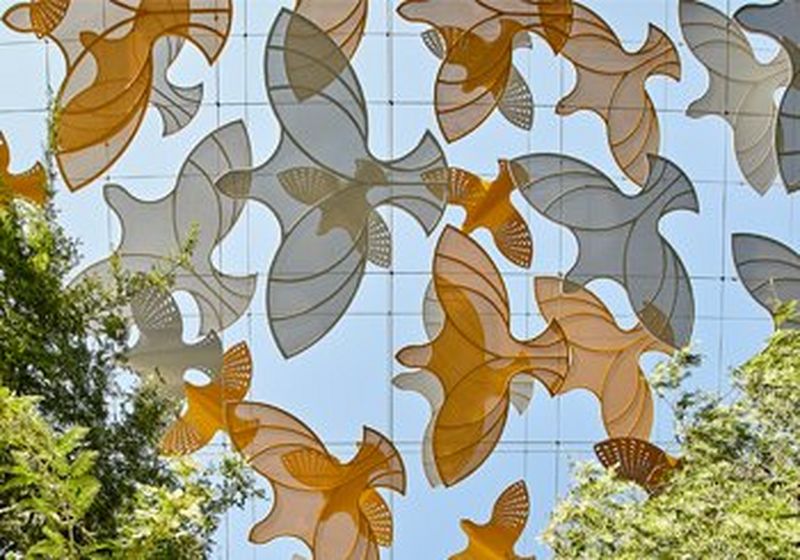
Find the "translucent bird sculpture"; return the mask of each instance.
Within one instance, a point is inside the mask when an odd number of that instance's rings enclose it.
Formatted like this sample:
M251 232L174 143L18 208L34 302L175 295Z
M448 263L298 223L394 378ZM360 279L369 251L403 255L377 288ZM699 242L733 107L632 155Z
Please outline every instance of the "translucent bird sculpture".
M657 494L663 487L667 475L680 466L680 460L670 455L650 442L634 438L611 438L595 445L595 452L602 465L608 469L615 468L618 477L636 483L652 495Z
M299 354L321 340L342 318L357 292L368 262L388 268L391 260L391 233L377 209L387 205L406 210L428 234L435 228L446 206L447 184L434 182L446 165L442 149L428 132L411 152L390 162L378 159L370 152L366 101L356 75L343 52L322 30L300 15L282 9L270 32L266 49L266 88L281 127L281 138L275 153L260 167L232 172L217 182L220 189L231 196L259 201L274 211L281 228L281 241L268 275L268 320L278 347L286 358Z
M229 406L228 412L229 432L236 447L255 470L270 482L274 491L273 506L266 518L256 524L250 532L250 540L255 543L265 543L283 536L298 538L308 546L315 558L373 560L378 558L378 546L389 546L393 538L392 512L377 490L383 488L404 494L406 481L404 467L399 453L388 439L366 427L356 455L346 464L331 455L316 435L298 419L283 410L263 404L246 402Z
M0 208L7 206L12 199L21 198L42 206L48 198L48 177L44 168L38 161L29 169L20 173L14 173L10 171L11 159L10 147L4 135L0 132Z
M360 44L364 34L367 20L369 0L297 0L294 11L312 22L330 37L348 59L352 59Z
M528 405L531 379L537 379L545 385L551 394L555 394L563 383L569 363L567 346L563 332L557 323L551 323L543 333L531 340L519 341L512 336L510 328L510 308L504 282L493 262L477 244L464 234L448 225L439 241L433 263L435 293L442 311L442 324L427 345L403 347L396 356L401 364L421 371L399 375L393 382L400 388L420 392L432 405L432 416L426 433L423 455L429 480L433 484L454 485L473 473L488 459L500 438L512 403L521 411Z
M217 60L228 38L232 9L229 0L143 0L130 4L116 0L33 0L12 6L3 16L4 22L14 30L52 39L61 49L67 64L66 75L54 102L54 142L56 161L70 190L82 188L107 171L125 151L134 138L142 122L148 104L155 106L163 117L165 134L172 133L184 127L198 111L202 95L202 86L183 88L172 84L166 75L186 40L193 43L211 64Z

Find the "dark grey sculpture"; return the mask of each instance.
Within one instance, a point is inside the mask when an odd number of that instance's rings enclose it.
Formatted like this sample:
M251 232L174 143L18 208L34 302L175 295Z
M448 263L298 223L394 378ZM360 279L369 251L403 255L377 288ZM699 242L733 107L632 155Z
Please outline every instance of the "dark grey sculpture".
M270 269L268 283L268 319L275 339L283 355L289 358L307 349L324 336L345 313L357 291L368 261L385 268L392 262L390 230L376 209L387 204L408 211L428 234L433 231L446 205L446 185L439 179L446 164L442 149L429 132L410 153L394 161L380 161L369 151L367 107L359 81L346 56L328 36L308 20L285 9L280 12L270 32L265 56L266 91L282 129L279 147L265 163L254 169L243 168L219 180L218 187L231 196L259 201L271 209L279 220L283 239Z
M512 160L512 173L516 184L525 198L541 213L553 221L570 229L577 238L579 252L577 261L567 275L566 280L582 287L594 279L609 278L618 282L626 289L632 306L640 320L653 335L674 348L685 346L690 342L694 321L694 305L692 288L686 270L679 257L658 229L659 220L668 213L679 210L698 212L698 203L692 183L675 164L659 156L649 155L650 173L642 191L634 196L628 196L619 191L612 181L599 170L577 159L557 154L534 154Z

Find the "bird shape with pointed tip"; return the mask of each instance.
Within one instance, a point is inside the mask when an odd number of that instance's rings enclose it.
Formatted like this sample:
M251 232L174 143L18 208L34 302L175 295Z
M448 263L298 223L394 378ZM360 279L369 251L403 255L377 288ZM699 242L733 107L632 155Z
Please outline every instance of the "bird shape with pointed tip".
M725 120L733 132L735 152L739 168L749 184L760 194L764 194L775 181L778 171L778 152L776 148L778 113L774 97L777 90L789 84L792 74L792 64L786 51L782 49L765 64L759 61L750 42L737 22L712 6L692 0L680 0L680 26L689 48L709 73L709 84L706 92L688 107L687 115L693 118L715 115Z
M800 301L800 255L788 246L773 239L760 235L739 233L732 236L732 253L737 272L742 284L752 297L776 319L782 304ZM800 319L795 316L787 318L781 326L785 328L800 329Z
M199 450L209 443L218 432L227 431L226 411L229 405L241 402L249 391L252 373L252 361L249 349L245 342L240 342L227 350L222 358L222 366L218 372L214 372L209 382L202 386L186 381L184 387L187 405L185 411L168 428L160 442L160 450L167 455L185 455Z
M679 210L698 212L698 201L693 185L681 169L664 157L650 155L649 178L641 192L633 196L624 195L605 174L583 161L558 154L533 154L512 160L511 165L515 185L536 210L554 222L569 229L578 240L578 259L566 276L568 292L599 278L615 279L626 291L631 305L637 316L648 331L670 347L682 348L689 344L694 324L694 303L692 287L686 270L679 256L658 229L660 220L669 213Z
M202 86L183 88L171 85L166 74L185 40L195 44L211 65L215 62L227 40L231 21L231 0L142 0L135 6L118 0L88 1L40 0L13 6L4 15L4 22L13 29L51 38L59 45L67 61L67 72L54 103L54 143L56 160L68 187L73 190L84 187L110 168L133 140L143 120L148 103L152 103L160 110L165 122L165 133L174 132L186 125L197 111L202 97Z
M352 59L362 40L367 20L369 0L297 0L295 6L295 12L312 22L329 36L348 59Z
M473 473L487 460L502 435L512 398L512 386L515 378L534 378L543 383L551 394L555 394L563 382L569 363L568 350L563 331L557 323L551 322L543 333L529 341L518 341L510 332L510 307L505 285L495 265L482 249L466 235L447 225L437 245L433 266L434 286L443 316L441 328L427 345L403 347L397 354L397 360L406 367L418 368L422 371L399 375L394 382L399 388L418 391L427 398L433 409L426 437L423 460L431 453L434 470L428 473L431 484L454 485ZM528 403L522 399L520 407Z
M449 142L459 140L476 129L498 108L511 123L526 130L532 126L533 112L532 96L520 73L513 65L512 56L514 48L529 45L528 40L518 38L530 32L540 35L557 54L563 48L571 27L573 6L573 0L472 0L461 2L456 10L449 0L404 0L396 10L406 20L430 24L436 32L424 35L425 42L431 51L442 60L435 83L435 110L441 131Z
M460 524L469 541L466 549L450 557L450 560L535 560L535 557L520 557L514 551L514 547L519 540L528 521L530 506L527 487L524 481L520 480L508 487L498 498L494 506L490 520L485 524L479 524L467 519L461 520Z
M585 6L575 3L570 34L560 53L575 66L576 78L574 89L559 102L556 108L557 115L568 116L582 110L592 111L605 121L609 146L619 168L637 185L643 185L649 174L649 154L658 154L660 147L659 121L654 104L644 84L651 76L665 76L679 81L681 74L681 65L676 46L663 31L654 25L650 25L645 43L637 52L631 53L625 50L618 36L601 17Z
M533 251L533 243L529 229L523 218L512 204L510 198L514 188L507 161L500 159L498 176L492 181L485 180L463 169L452 167L446 170L448 187L448 203L461 207L465 210L466 215L460 229L469 235L478 228L485 228L489 230L499 251L508 259L519 267L530 268Z
M278 408L259 403L245 402L228 406L229 433L234 444L253 468L270 482L274 491L273 506L266 518L255 525L250 532L250 540L255 543L265 543L283 536L297 537L307 545L315 558L373 560L378 558L378 546L390 546L393 536L392 516L388 506L378 492L379 488L390 489L404 495L406 482L404 466L400 454L388 439L366 426L357 453L349 462L343 463L329 453L316 435L297 418Z
M19 174L11 173L10 168L11 160L10 147L2 133L0 133L0 208L6 207L13 198L22 198L39 205L43 205L48 197L48 177L44 168L38 161L29 169Z
M639 365L642 353L654 351L670 355L675 349L656 338L639 323L629 329L620 329L612 314L597 296L582 287L566 288L562 279L550 277L535 278L535 295L541 314L546 321L557 321L564 331L572 358L566 377L558 392L563 394L576 389L584 389L593 393L601 403L603 424L610 437L630 436L649 439L653 420L653 404L650 386Z
M426 133L411 152L393 161L378 160L370 151L367 105L358 78L342 50L314 23L291 11L281 10L270 32L266 48L266 88L281 129L280 145L265 163L253 169L239 169L220 179L217 186L229 196L261 202L275 214L281 228L281 241L268 273L267 306L269 324L280 351L286 357L296 356L318 342L341 321L357 292L369 262L387 268L391 261L391 233L377 209L388 205L406 210L429 235L440 220L446 205L446 182L436 183L430 179L447 166L442 149L430 133Z
M612 438L598 443L594 446L596 455L606 469L616 469L616 475L624 480L636 483L651 495L657 494L662 490L667 476L681 465L680 459L672 456L650 442L636 438Z
M246 202L229 198L216 188L215 180L232 169L250 164L250 142L243 122L234 121L210 133L195 146L181 167L173 190L158 200L139 200L119 185L107 185L104 190L105 198L122 223L122 237L114 257L106 258L88 267L77 277L95 276L104 282L112 283L115 259L126 271L147 273L154 269L167 270L176 268L176 256L181 255L171 290L188 292L197 304L200 316L200 334L206 334L214 330L221 331L239 319L247 310L255 291L256 275L235 276L221 272L212 256L220 243L226 238L237 222Z

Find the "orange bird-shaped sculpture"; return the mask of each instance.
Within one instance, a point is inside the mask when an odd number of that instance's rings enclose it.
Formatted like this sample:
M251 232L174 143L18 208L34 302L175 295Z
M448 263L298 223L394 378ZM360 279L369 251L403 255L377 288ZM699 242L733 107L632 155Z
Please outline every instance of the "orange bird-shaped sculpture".
M461 521L461 526L469 541L467 548L461 552L450 557L450 560L535 560L535 557L520 557L514 551L514 547L521 535L528 520L530 507L527 487L524 481L520 480L508 487L499 497L494 506L491 518L488 523L480 525L466 519Z
M11 161L10 149L4 135L0 132L0 208L7 206L10 201L15 198L23 198L40 205L44 204L48 196L47 185L47 175L43 166L38 162L28 170L18 174L12 173L9 169Z
M63 52L67 63L66 76L55 99L53 115L55 157L67 185L72 191L83 187L104 173L125 151L141 125L147 107L151 102L161 113L168 134L184 127L198 111L202 95L202 86L183 88L173 85L166 75L186 40L195 44L211 65L215 62L227 40L231 21L230 0L144 0L128 3L118 0L35 0L12 6L2 17L11 29L53 39Z
M499 172L496 178L490 181L482 179L466 170L454 167L433 173L447 173L448 203L461 207L466 211L466 217L460 229L465 233L470 234L477 229L484 228L489 230L499 251L514 264L524 268L530 268L533 251L533 243L529 229L523 218L512 204L510 198L515 187L507 160L500 160L498 164ZM431 181L439 179L431 177Z
M448 225L439 241L433 263L434 288L442 316L439 332L428 332L432 339L427 345L402 348L396 356L403 365L421 370L395 378L396 386L422 393L431 404L433 411L426 439L423 460L432 460L435 469L426 469L430 483L435 485L441 482L448 486L458 483L477 469L487 460L501 436L512 400L512 385L518 378L541 381L552 395L557 393L564 380L569 364L568 349L563 330L553 321L544 332L531 340L519 341L512 334L510 328L510 306L504 282L490 257L468 236ZM528 403L517 401L522 408Z
M390 509L377 490L382 487L404 494L406 482L404 465L399 453L390 441L374 430L365 427L357 453L349 462L343 463L329 453L321 441L303 422L281 409L264 404L246 402L230 406L228 412L229 432L235 445L254 469L270 481L274 490L273 506L266 518L255 525L250 532L250 541L257 543L265 543L282 536L297 537L311 549L314 558L331 559L375 560L379 557L378 546L390 546L393 536L393 524Z
M636 483L652 495L656 494L662 489L666 477L672 471L680 467L681 460L670 455L650 442L635 438L611 438L595 445L595 452L602 465L608 469L616 468L616 473L620 478Z
M185 381L184 386L187 403L186 410L168 429L163 437L160 445L162 452L168 455L182 455L194 452L208 444L218 431L227 431L226 411L229 405L242 401L249 390L252 373L252 359L247 343L241 342L227 350L223 356L221 371L206 385L198 385Z
M644 352L654 351L670 354L676 350L649 333L639 322L628 331L618 327L613 315L592 292L577 286L565 289L568 283L558 278L540 277L535 280L535 294L541 312L546 321L557 321L564 331L571 351L572 360L565 380L558 392L562 394L575 389L587 389L600 400L604 425L609 437L631 436L645 439L649 438L653 419L653 404L650 386L639 365L639 359Z

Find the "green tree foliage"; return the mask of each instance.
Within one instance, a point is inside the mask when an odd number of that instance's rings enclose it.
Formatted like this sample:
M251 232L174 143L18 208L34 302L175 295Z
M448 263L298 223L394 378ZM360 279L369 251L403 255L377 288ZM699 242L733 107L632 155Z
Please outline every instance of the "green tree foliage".
M673 397L683 466L670 477L663 492L648 500L640 490L591 464L578 468L576 484L556 509L543 538L560 558L588 558L640 559L644 558L785 559L800 558L800 332L779 330L770 338L767 348L733 373L733 391L724 398L701 392L688 392L678 389L686 375L681 363L662 367L653 381L659 394Z
M54 558L80 558L95 553L134 558L195 558L204 556L222 513L231 505L240 504L253 490L239 463L229 460L206 471L166 462L158 456L157 445L165 425L175 412L176 405L162 399L150 383L142 382L124 366L129 334L124 311L131 296L146 283L169 281L169 271L144 277L118 274L115 289L108 290L91 281L68 287L66 278L77 263L77 247L61 232L51 215L20 202L0 213L0 460L0 557L22 554Z

